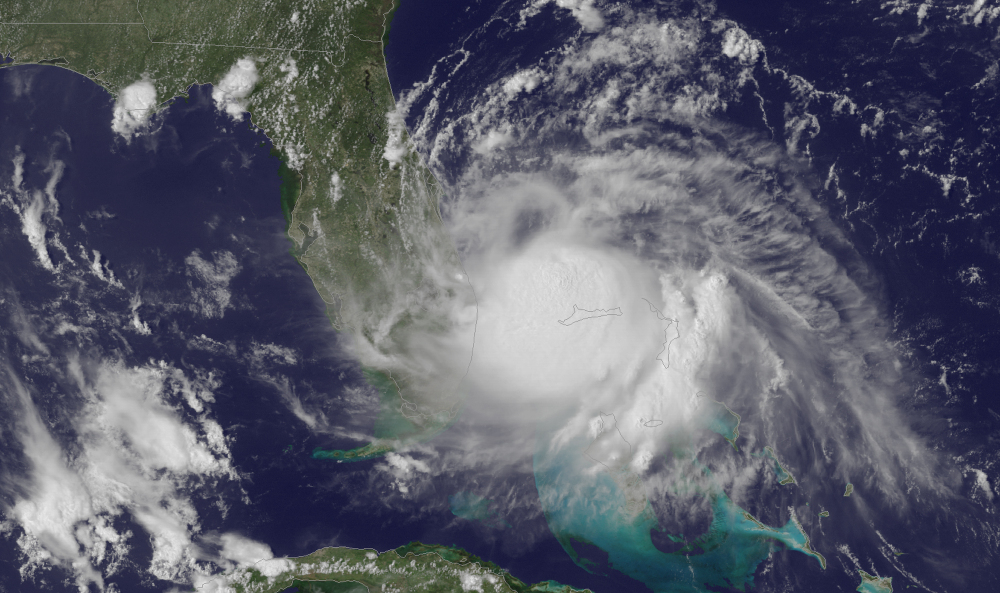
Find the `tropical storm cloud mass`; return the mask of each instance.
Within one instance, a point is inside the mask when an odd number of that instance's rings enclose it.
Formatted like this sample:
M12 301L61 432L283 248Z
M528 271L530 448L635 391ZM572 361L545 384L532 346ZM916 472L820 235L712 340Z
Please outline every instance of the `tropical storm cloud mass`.
M466 382L471 444L459 445L470 454L441 459L442 470L464 461L483 470L513 448L531 449L535 482L549 527L577 562L598 571L614 568L657 590L699 590L704 586L750 585L759 562L774 562L776 556L742 541L725 561L676 560L667 556L723 516L729 503L749 511L769 528L752 531L806 554L783 561L853 574L866 566L857 556L873 555L933 591L899 562L900 542L883 536L918 517L953 524L961 541L990 541L996 529L980 508L953 503L968 496L991 501L992 488L969 488L969 471L940 449L939 435L929 436L935 410L913 399L925 380L913 363L915 354L899 337L882 282L819 197L832 181L812 164L809 141L822 133L817 118L805 110L822 95L801 78L783 75L785 88L801 99L787 103L782 127L768 120L756 75L775 79L764 45L711 9L613 7L600 25L591 19L578 34L561 38L533 64L503 64L506 73L474 88L484 75L477 56L484 37L473 33L437 62L428 78L400 91L399 107L412 130L412 140L446 187L441 213L459 249L479 303L475 352ZM830 93L828 112L845 115L859 110L849 96ZM755 127L734 122L734 105L757 108ZM688 537L653 547L650 528ZM825 558L810 557L805 537L822 539ZM516 434L534 426L534 438L484 439L481 435ZM607 552L600 560L584 557L583 542ZM844 520L821 523L823 508ZM531 29L531 12L514 28ZM730 544L742 528L731 519Z
M727 5L553 0L471 7L455 33L400 75L408 24L401 22L386 50L397 105L377 118L387 140L372 148L406 194L440 202L432 229L403 216L397 228L409 265L392 268L382 253L362 253L376 276L402 278L397 287L374 295L358 290L324 302L312 245L336 245L323 230L319 208L297 229L277 198L289 183L263 130L244 118L272 66L265 55L243 57L213 86L191 86L189 98L158 105L155 81L145 76L113 97L75 73L39 66L0 70L4 107L36 115L30 131L0 116L0 228L0 555L19 559L0 585L76 591L242 591L241 571L256 570L266 584L296 568L293 559L330 545L389 550L415 542L458 546L525 575L597 591L817 591L884 590L979 591L996 561L995 471L988 392L975 387L989 375L996 250L988 232L974 243L993 259L972 261L948 220L981 220L990 179L965 170L984 148L936 159L948 122L916 120L911 101L891 109L864 80L811 80L775 31ZM994 14L979 4L961 13L898 5L881 16L887 27L920 27L938 17L956 35L993 26ZM330 208L354 199L346 166L331 176ZM917 247L924 236L955 262L942 267ZM962 306L981 314L980 330L945 316ZM60 93L70 93L88 121L55 108ZM289 82L301 76L295 59L274 62ZM996 88L996 64L973 88ZM462 581L464 590L483 590L482 578ZM419 270L419 284L402 282L409 269ZM885 206L899 192L911 206Z

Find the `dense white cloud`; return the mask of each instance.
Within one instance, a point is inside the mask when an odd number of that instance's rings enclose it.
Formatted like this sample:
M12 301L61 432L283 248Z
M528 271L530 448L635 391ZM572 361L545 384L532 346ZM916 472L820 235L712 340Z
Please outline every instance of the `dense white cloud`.
M238 60L214 87L212 92L212 96L219 110L228 113L233 119L241 120L246 109L246 99L252 92L259 78L255 60L249 56Z
M219 555L240 565L255 564L265 560L273 559L273 554L269 546L235 533L226 533L221 536L222 548Z
M155 86L149 79L144 78L121 89L115 103L112 122L112 129L128 141L136 134L146 128L157 104L157 94Z
M737 27L733 27L725 32L722 45L722 51L727 57L738 59L741 63L748 64L752 64L756 62L761 54L764 53L764 48L762 43L753 39L744 31Z

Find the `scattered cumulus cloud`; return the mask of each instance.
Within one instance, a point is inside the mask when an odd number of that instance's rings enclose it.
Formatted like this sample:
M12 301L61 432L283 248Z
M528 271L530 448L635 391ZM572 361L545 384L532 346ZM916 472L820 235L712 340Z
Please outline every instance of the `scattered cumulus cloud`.
M470 592L474 591L479 593L483 593L483 575L469 572L464 572L459 575L461 588L462 587L463 591Z
M255 365L266 366L275 363L287 365L294 365L298 363L298 357L295 351L290 348L270 343L263 343L253 342L251 346L250 355L253 360Z
M138 310L142 305L142 300L139 294L137 292L130 300L130 306L131 316L129 322L130 327L135 331L142 335L151 335L151 330L147 322L140 319Z
M222 250L212 253L212 261L205 260L198 251L193 252L185 260L188 275L192 280L192 307L194 311L208 318L221 318L227 308L231 307L232 296L229 287L230 281L240 272L241 268L234 255L228 251Z
M970 19L974 25L978 26L984 23L991 23L1000 16L1000 6L987 6L989 0L975 0L963 16L967 23Z
M992 501L994 496L987 474L981 470L973 468L972 470L976 477L976 484L986 496L988 500Z

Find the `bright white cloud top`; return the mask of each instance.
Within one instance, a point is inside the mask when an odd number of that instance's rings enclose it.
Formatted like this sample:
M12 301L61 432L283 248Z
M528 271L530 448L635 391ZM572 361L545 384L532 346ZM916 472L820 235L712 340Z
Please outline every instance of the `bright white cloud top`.
M143 79L125 87L120 92L114 107L112 125L113 130L128 141L147 126L157 104L157 95L155 87L150 80Z
M259 77L255 61L252 57L246 57L237 61L214 87L212 92L212 96L219 110L228 113L234 120L241 120L246 110L246 100L253 90Z

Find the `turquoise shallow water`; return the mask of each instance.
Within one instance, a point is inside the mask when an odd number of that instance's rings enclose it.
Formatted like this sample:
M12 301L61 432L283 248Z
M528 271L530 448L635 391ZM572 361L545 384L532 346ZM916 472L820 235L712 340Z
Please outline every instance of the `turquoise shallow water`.
M482 523L486 525L500 529L509 528L510 524L498 517L496 512L490 508L492 501L474 493L465 491L460 491L448 497L450 510L457 517Z
M710 587L734 587L742 590L753 586L754 575L760 563L781 546L811 556L825 568L825 560L809 548L809 542L793 516L784 526L777 528L766 526L733 502L711 479L707 468L702 468L710 485L702 495L710 501L712 520L706 532L686 541L691 542L676 552L666 553L654 546L650 532L661 527L648 502L641 508L642 491L630 486L625 472L615 475L603 468L597 470L594 463L581 453L590 445L583 437L554 450L541 435L534 459L536 486L551 530L577 564L592 572L619 571L643 583L656 592L701 592ZM684 537L674 533L671 539L680 540Z

